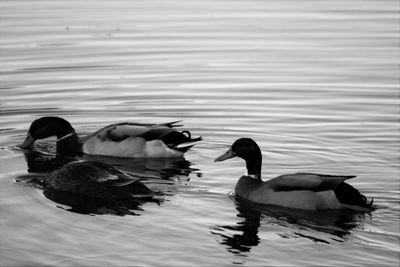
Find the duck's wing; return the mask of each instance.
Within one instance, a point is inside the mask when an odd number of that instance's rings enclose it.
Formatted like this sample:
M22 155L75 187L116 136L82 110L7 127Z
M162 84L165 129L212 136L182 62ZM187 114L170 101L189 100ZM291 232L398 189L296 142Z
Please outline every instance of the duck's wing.
M162 124L147 124L127 123L129 122L123 123L113 124L102 128L86 138L95 137L99 138L104 141L109 140L116 142L118 142L130 137L142 137L147 140L151 140L160 139L166 135L170 133L175 131L172 127L178 127L183 125L177 125L180 121L171 122Z
M123 186L136 182L137 180L128 174L122 171L117 169L111 165L98 161L89 161L84 163L87 165L96 168L95 175L91 175L92 181L93 180L98 183L106 183L113 186Z
M103 141L107 141L120 142L126 139L131 137L135 138L140 137L147 141L160 140L164 142L168 147L175 149L182 150L188 150L193 144L203 139L201 137L195 138L191 138L190 132L186 131L179 132L171 127L177 127L182 125L176 125L181 121L175 121L169 123L154 125L142 125L134 123L122 123L110 125L103 128L91 135L86 140L92 137L98 138Z
M174 121L166 123L159 124L153 125L156 126L160 127L160 126L172 128L178 127L182 127L184 125L178 124L176 124L182 122L182 120L177 120L179 121Z
M297 173L293 174L283 175L269 181L266 183L269 183L269 187L277 191L287 191L304 190L308 190L316 192L321 191L331 190L344 181L348 179L356 177L357 176L330 175L309 173Z
M117 123L106 126L106 127L115 126L125 125L130 126L149 127L147 128L160 127L166 127L171 128L182 127L183 125L177 123L181 123L183 121L181 120L177 120L179 121L166 122L168 123L152 124L141 123L127 122Z
M100 139L102 141L110 141L119 142L124 140L130 137L140 137L146 132L152 128L149 126L130 123L121 123L109 125L104 127L92 134L86 137L87 140L93 137ZM171 128L166 128L169 129Z
M104 127L93 133L86 136L80 138L82 143L93 137L101 138L104 141L108 139L109 140L118 142L123 140L129 137L139 137L149 130L155 128L160 128L171 129L175 127L179 127L183 126L179 124L181 120L177 121L174 121L166 123L158 124L147 124L127 122L119 123L112 124Z
M137 181L139 181L138 180L124 173L116 173L118 174L110 173L106 173L108 174L97 178L96 181L98 183L106 183L112 186L125 186L133 183Z
M98 183L105 183L111 186L111 191L115 194L120 195L118 196L128 195L128 196L140 194L150 194L155 193L151 190L144 184L127 173L126 173L121 170L117 169L110 165L100 162L96 162L100 168L102 168L106 171L106 175L102 177L104 180L97 180Z

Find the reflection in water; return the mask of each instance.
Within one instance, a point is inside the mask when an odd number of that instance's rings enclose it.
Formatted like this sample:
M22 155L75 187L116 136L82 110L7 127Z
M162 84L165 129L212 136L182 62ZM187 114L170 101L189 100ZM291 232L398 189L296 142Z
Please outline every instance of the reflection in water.
M236 254L245 255L244 252L249 252L251 248L258 245L261 241L259 237L259 228L262 221L272 224L282 226L290 230L290 233L276 233L283 238L306 238L315 242L326 243L331 243L333 241L340 242L344 242L352 229L361 226L366 214L350 210L338 210L312 211L292 209L276 206L256 204L236 197L236 201L237 217L243 219L234 225L217 225L211 228L211 233L215 235L219 236L219 242L230 252Z
M244 219L236 223L236 225L216 226L213 227L211 232L216 235L220 236L222 238L219 242L227 248L227 250L235 254L239 254L242 252L249 252L253 246L257 246L260 242L260 238L258 236L258 231L260 224L261 216L261 212L254 210L248 209L240 205L237 205L238 212L237 217Z
M99 161L113 166L127 173L132 177L146 182L156 188L159 184L165 184L165 180L179 181L181 180L190 181L189 176L192 172L196 172L198 176L201 176L197 169L190 168L191 163L183 158L179 159L130 159L85 155L66 155L56 154L45 152L52 148L43 146L40 150L25 151L25 157L27 164L29 174L19 176L14 180L43 190L44 195L50 200L68 207L58 206L59 207L72 212L83 214L111 214L123 216L124 215L139 215L136 211L143 211L143 205L147 203L155 203L160 206L165 200L167 196L171 195L170 190L166 193L156 189L152 189L155 193L151 195L137 195L133 193L132 198L121 198L101 199L79 194L46 188L43 182L43 176L47 173L58 169L70 162L77 161ZM126 186L130 190L135 191L134 183Z
M141 215L135 211L143 211L142 206L146 203L155 203L159 205L163 202L163 199L152 196L139 197L133 196L129 199L101 199L73 193L69 192L53 190L44 190L44 195L49 199L57 203L68 206L68 208L64 207L59 207L71 212L83 214L95 214L100 215L109 214L122 216L127 215Z
M69 156L57 156L49 154L44 154L40 152L36 151L25 151L25 157L27 164L27 169L28 173L44 173L53 171L60 168L66 164L71 162L79 160L75 157Z
M151 178L167 180L183 180L188 181L190 180L189 175L194 172L198 177L202 177L198 169L191 167L192 163L182 158L120 158L94 155L80 154L56 154L54 144L51 142L36 142L33 150L27 151L24 152L28 167L28 172L49 172L59 168L70 162L79 160L98 161L111 165L128 173L134 177L140 179L153 179Z

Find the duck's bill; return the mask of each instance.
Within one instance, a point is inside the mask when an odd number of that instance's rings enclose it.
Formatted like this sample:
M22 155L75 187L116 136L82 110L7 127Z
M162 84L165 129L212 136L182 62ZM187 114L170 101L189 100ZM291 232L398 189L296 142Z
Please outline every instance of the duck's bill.
M22 144L18 145L20 148L25 149L31 147L35 141L35 139L29 134L28 134L25 140Z
M233 152L232 149L229 149L229 150L220 156L215 159L214 162L219 162L224 161L228 159L232 158L236 156Z

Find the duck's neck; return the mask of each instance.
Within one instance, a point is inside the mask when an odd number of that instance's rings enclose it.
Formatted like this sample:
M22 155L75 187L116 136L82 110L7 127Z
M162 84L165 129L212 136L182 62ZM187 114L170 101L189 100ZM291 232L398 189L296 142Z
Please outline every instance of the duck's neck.
M258 154L246 159L247 174L248 176L261 181L261 175L262 157L260 152L259 154Z
M75 132L71 132L57 139L57 152L80 152L82 147L82 144L79 143L79 138Z
M52 136L56 136L58 140L69 134L75 132L74 128L71 125L68 121L62 118L58 117L45 117L40 119L43 125L42 128L40 128L43 133L39 138L40 139Z
M55 132L55 134L57 138L57 152L65 152L80 151L81 147L81 144L79 143L79 139L74 129L69 122L61 118L57 118L57 120L54 120L54 125L52 125Z

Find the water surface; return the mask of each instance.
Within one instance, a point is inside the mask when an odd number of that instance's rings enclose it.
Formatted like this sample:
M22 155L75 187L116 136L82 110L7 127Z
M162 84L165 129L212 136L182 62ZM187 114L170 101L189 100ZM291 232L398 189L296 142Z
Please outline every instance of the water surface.
M4 1L0 2L0 69L1 73L0 108L0 265L117 266L137 265L150 266L227 266L236 264L248 266L289 265L352 265L399 266L399 226L399 131L399 3L395 1L241 1L156 0L148 1ZM296 211L236 202L232 194L236 181L244 173L244 163L238 159L216 164L212 160L225 151L232 142L239 137L251 137L257 141L263 151L263 180L282 174L304 171L358 176L349 182L374 201L379 209L367 214L332 212L319 213ZM54 139L41 141L30 154L14 147L22 141L32 120L47 115L61 116L69 120L79 133L87 134L111 123L129 121L144 123L160 123L184 119L185 128L195 135L202 135L205 140L186 153L184 161L156 160L126 160L86 156L71 159L54 155ZM159 203L143 202L133 211L136 216L91 211L89 215L80 213L45 196L40 188L13 182L15 178L29 172L48 171L70 160L95 158L113 164L139 178L152 189L165 193Z

